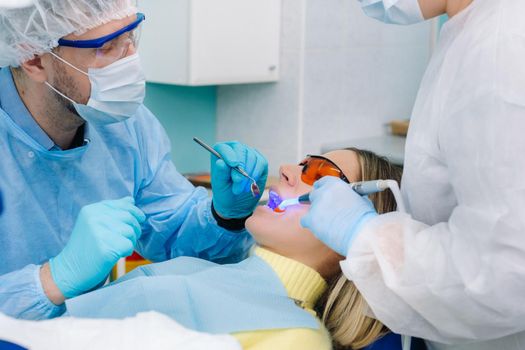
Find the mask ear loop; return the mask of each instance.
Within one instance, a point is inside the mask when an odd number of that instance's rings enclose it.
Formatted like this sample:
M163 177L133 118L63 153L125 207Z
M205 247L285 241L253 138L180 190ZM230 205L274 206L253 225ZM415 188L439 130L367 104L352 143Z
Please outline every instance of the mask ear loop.
M52 56L73 69L89 77L89 75L65 60L53 52L51 51L49 52ZM45 84L52 90L60 96L64 98L75 105L75 104L79 104L58 90L49 83L46 80Z
M46 81L45 84L47 86L53 91L70 102L74 104L78 104L77 103L58 90Z

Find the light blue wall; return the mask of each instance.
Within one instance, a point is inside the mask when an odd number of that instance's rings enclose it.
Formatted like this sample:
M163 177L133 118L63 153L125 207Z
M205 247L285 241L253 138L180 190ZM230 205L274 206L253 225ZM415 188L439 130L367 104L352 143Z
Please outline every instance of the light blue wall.
M192 137L196 136L211 144L215 143L216 133L216 87L185 87L148 83L145 104L157 117L166 129L172 144L172 157L179 172L183 173L209 171L209 154L203 150L192 141Z

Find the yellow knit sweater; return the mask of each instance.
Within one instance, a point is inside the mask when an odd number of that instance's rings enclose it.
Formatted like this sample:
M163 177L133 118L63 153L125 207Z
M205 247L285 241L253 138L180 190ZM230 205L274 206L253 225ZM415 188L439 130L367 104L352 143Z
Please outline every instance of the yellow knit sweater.
M296 261L274 253L262 248L258 247L253 252L262 259L275 271L288 293L288 296L296 302L300 306L315 316L317 315L313 310L315 304L327 287L325 280L321 277L319 273L307 266ZM243 349L256 350L286 350L290 349L313 350L318 350L331 349L331 340L329 334L319 319L319 329L299 328L295 328L271 330L262 330L247 332L234 333L233 335L241 344Z

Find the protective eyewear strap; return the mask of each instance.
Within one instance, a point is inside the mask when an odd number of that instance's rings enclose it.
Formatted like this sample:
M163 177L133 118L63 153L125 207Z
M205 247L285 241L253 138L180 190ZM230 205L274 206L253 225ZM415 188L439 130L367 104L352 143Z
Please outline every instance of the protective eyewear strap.
M133 31L134 30L141 25L141 24L145 19L145 15L142 13L137 13L137 18L134 22L123 28L113 33L103 37L97 39L87 40L68 40L61 38L58 42L60 46L63 46L79 48L89 48L93 49L100 48L106 43L127 32Z

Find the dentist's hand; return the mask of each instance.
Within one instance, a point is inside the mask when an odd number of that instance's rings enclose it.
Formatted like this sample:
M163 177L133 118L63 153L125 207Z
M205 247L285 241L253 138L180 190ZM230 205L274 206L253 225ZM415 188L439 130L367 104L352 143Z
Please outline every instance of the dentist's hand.
M268 175L268 163L265 157L256 150L238 142L228 142L216 144L213 148L223 157L223 161L212 155L211 158L211 176L213 195L213 204L216 211L222 218L229 219L237 219L244 218L252 214L261 196L254 197L250 191L251 181L232 168L238 166L240 166L255 180L261 191L261 195L265 187Z
M355 236L366 222L372 218L378 215L372 203L368 198L360 196L345 182L335 177L325 176L314 184L314 188L310 195L311 206L308 213L301 220L301 225L313 232L315 236L332 249L341 255L346 256L353 240Z
M105 201L85 206L81 209L69 241L62 251L49 262L53 280L64 296L70 298L81 294L95 287L107 277L113 267L120 258L131 255L137 242L141 235L141 225L146 218L143 212L134 205L134 198L127 197L119 200Z

